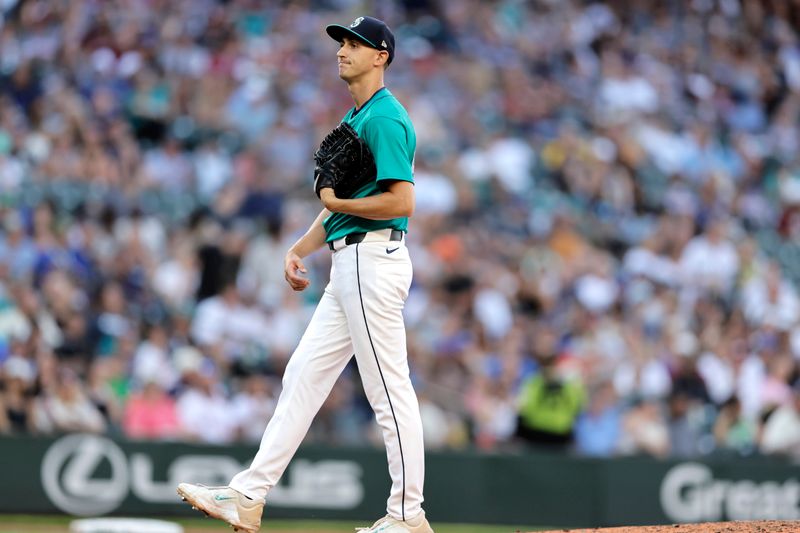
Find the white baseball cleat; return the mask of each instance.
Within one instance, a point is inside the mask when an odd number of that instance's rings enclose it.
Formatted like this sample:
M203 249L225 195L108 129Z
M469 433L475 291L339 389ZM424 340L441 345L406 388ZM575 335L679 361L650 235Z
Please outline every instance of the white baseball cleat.
M252 500L228 486L218 487L208 487L200 484L180 483L177 488L178 494L194 508L203 512L208 516L221 520L232 526L235 532L240 531L247 533L256 533L260 528L264 504L263 500L259 501Z
M389 515L380 519L370 527L366 528L357 528L355 532L360 533L433 533L433 530L427 520L424 511L413 518L405 521L398 520Z

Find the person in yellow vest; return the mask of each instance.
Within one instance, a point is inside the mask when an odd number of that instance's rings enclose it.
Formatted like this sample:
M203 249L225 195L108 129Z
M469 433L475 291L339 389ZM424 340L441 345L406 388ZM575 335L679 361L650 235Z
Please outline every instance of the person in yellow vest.
M586 402L586 395L584 387L578 379L564 378L557 366L557 356L549 355L540 361L540 371L525 382L521 391L517 430L516 434L521 440L532 445L560 449L565 448L572 443L574 425Z

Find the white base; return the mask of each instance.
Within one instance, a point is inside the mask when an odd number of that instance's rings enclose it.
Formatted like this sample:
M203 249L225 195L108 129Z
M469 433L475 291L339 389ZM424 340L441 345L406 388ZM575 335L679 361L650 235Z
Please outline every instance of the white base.
M77 520L70 522L70 533L183 533L184 529L181 525L174 523L160 520L148 519L124 518L92 518Z

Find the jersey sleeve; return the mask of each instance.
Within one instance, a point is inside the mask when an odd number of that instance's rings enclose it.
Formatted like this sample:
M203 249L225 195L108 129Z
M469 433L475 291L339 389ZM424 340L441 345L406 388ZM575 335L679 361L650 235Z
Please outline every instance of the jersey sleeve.
M376 167L376 178L379 183L384 180L399 180L414 183L412 166L413 156L409 141L409 134L401 121L393 118L382 116L370 117L364 127L364 137L374 156Z

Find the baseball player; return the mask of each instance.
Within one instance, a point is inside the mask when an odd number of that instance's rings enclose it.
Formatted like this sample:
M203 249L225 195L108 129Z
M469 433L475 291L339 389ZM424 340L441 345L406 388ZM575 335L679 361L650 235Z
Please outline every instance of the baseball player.
M412 267L404 238L414 208L413 165L416 142L414 128L404 108L384 85L384 70L393 61L395 38L385 22L369 17L358 17L350 26L327 25L326 33L341 44L337 55L339 76L346 82L355 103L337 128L327 136L315 154L315 190L324 207L306 233L288 251L285 258L285 279L294 290L303 291L309 284L302 259L325 245L333 254L330 281L307 328L289 362L283 378L283 390L251 466L234 477L226 488L180 483L178 493L194 507L247 533L258 531L267 491L276 485L304 437L312 421L348 361L355 355L365 391L383 433L392 483L387 505L388 515L360 531L390 533L432 533L422 508L424 471L423 434L417 399L410 380L402 311L412 278Z

